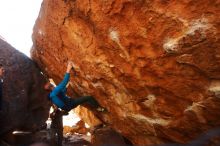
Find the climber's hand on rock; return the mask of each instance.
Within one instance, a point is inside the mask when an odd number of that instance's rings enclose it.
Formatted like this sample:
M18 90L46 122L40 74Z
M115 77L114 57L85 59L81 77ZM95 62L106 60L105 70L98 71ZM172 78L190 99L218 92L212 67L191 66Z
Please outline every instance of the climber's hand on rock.
M68 63L66 72L69 73L70 73L70 72L72 68L72 62L69 61Z

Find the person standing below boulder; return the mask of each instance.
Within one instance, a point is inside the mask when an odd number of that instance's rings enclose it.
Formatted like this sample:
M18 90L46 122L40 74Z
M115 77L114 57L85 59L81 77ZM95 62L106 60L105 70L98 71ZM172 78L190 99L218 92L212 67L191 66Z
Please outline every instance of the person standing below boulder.
M84 96L77 98L74 99L67 96L66 95L66 86L68 83L70 78L70 74L71 70L75 71L74 69L74 65L72 62L68 62L66 73L64 77L64 78L61 83L56 86L56 87L49 82L45 84L44 89L50 92L48 96L49 100L55 105L59 108L67 112L81 104L86 103L90 104L93 107L97 109L97 111L101 111L101 112L105 110L104 108L100 107L97 101L91 96Z
M2 92L3 88L2 90L3 83L3 79L2 78L4 73L4 69L2 64L0 64L0 112L2 109L2 102L3 92L2 94L3 90Z

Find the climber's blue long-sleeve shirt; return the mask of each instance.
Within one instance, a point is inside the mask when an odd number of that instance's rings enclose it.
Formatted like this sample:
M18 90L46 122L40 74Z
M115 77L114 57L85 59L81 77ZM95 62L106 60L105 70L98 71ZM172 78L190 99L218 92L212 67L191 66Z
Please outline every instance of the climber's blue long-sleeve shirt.
M50 96L51 101L59 108L63 109L65 105L64 101L68 100L69 98L70 97L66 96L66 86L69 81L70 77L70 73L66 73L63 80L62 81L62 82L53 89L49 96Z

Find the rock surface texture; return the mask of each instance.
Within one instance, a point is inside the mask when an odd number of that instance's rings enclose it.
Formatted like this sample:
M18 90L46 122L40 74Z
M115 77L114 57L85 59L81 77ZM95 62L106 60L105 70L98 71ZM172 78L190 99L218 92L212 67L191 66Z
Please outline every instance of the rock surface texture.
M29 131L35 128L44 124L48 116L49 106L48 107L47 95L43 89L43 86L46 80L45 79L40 72L39 68L37 68L33 61L23 54L14 49L14 48L4 41L0 39L0 63L4 65L5 70L3 86L3 101L2 105L3 109L0 113L0 140L6 133L8 136L15 130L25 130Z
M93 146L102 146L104 145L109 146L107 145L112 146L127 146L127 145L123 137L119 134L110 128L108 127L99 127L101 128L96 128L92 133L91 144L92 142Z
M77 71L77 77L71 77L71 86L77 95L91 95L95 97L103 107L109 111L99 114L102 120L128 139L134 144L156 144L170 142L186 143L209 129L220 126L220 100L219 96L220 90L220 0L171 0L83 0L44 0L34 30L33 37L34 45L32 51L32 57L36 61L43 71L57 83L61 80L65 72L67 60L72 60L75 64ZM74 97L73 93L69 94Z

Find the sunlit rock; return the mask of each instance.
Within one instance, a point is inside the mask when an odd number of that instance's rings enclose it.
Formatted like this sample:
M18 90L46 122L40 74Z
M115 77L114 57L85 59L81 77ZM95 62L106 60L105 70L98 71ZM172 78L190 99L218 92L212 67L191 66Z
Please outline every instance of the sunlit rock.
M151 0L146 1L128 0L106 0L104 1L70 0L63 1L59 0L44 0L39 17L34 28L33 39L34 45L32 51L32 57L49 77L53 78L56 83L60 82L65 72L67 61L72 60L77 67L77 76L71 75L71 88L68 94L73 98L84 95L93 95L97 100L107 111L99 113L93 111L94 115L104 123L108 124L115 130L127 138L134 144L142 145L172 142L185 143L195 138L202 133L210 129L220 126L220 98L218 98L219 86L212 82L220 80L220 29L219 8L220 2L216 0L211 1L203 0L198 1L162 0L155 1ZM92 120L82 113L80 115L83 119Z

